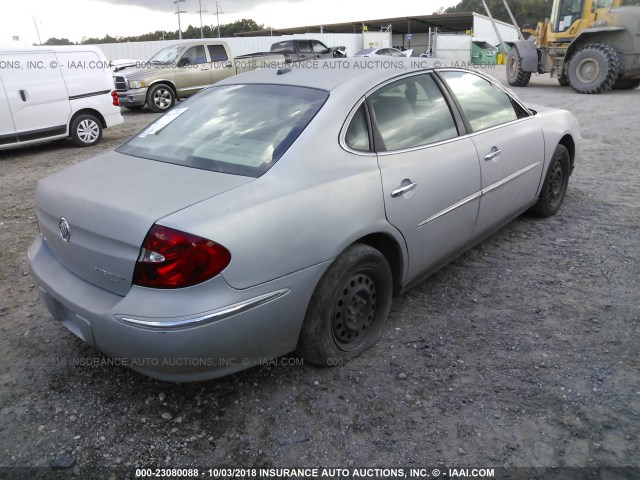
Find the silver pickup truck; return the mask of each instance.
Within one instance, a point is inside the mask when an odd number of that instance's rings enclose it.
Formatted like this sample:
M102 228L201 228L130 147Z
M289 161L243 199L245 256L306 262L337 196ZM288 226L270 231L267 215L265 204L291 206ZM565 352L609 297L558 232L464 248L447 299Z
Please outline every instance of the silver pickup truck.
M258 68L284 65L285 59L283 55L261 53L234 57L224 41L204 41L200 43L192 42L170 46L161 50L149 60L121 70L114 74L114 81L120 105L129 109L141 109L146 104L153 112L164 112L173 106L176 100L191 95L216 82L233 75Z

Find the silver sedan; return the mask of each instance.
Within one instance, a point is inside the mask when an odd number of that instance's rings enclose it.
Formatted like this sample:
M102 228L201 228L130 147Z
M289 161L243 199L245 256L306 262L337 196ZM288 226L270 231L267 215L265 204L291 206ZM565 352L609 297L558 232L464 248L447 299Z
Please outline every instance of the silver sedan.
M473 71L398 60L378 69L377 62L361 58L320 63L316 69L264 69L227 79L176 106L115 151L72 166L38 182L36 210L40 233L28 251L32 274L50 314L86 342L139 372L161 380L190 381L219 377L296 350L308 364L336 365L372 346L381 333L393 297L525 211L548 217L561 208L581 139L575 118L568 111L525 105L490 78Z

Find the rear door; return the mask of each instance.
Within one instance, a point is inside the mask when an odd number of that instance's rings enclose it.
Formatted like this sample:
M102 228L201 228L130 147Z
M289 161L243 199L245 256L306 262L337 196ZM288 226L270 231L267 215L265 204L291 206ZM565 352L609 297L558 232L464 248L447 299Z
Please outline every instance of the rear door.
M207 51L211 65L211 83L215 83L236 73L236 66L230 60L226 48L220 44L213 44L211 45L207 45Z
M375 134L375 148L381 173L385 208L388 221L400 230L405 239L409 254L409 278L413 278L469 241L473 232L478 212L481 180L479 161L472 140L467 136L459 136L454 117L443 94L431 74L422 73L405 77L387 84L370 95L367 100ZM348 140L357 145L356 140Z
M71 110L68 94L56 55L52 52L22 52L18 54L12 53L0 54L0 63L19 65L19 68L4 69L2 80L8 104L11 111L15 128L19 141L25 141L65 134Z
M0 146L10 144L17 142L17 138L14 125L13 120L7 99L6 94L2 80L0 77Z
M443 71L439 73L455 96L462 110L474 144L477 149L481 166L482 182L482 195L476 230L476 234L480 234L495 225L521 211L534 201L542 174L544 155L544 138L538 120L511 98L502 88L471 72L463 71Z

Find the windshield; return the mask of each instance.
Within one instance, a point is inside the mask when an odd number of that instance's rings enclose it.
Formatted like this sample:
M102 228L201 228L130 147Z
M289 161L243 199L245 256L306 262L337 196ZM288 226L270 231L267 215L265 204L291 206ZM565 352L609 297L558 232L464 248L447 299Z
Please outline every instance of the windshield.
M267 171L286 151L320 109L328 97L327 91L310 88L280 85L229 85L209 88L183 102L165 114L116 151L124 154L206 170L257 177Z
M156 64L171 64L176 62L182 47L176 46L173 47L167 47L161 50L154 55L149 61L149 63Z
M378 49L374 48L367 48L369 49L364 49L360 51L353 55L354 56L362 56L370 54L376 51Z

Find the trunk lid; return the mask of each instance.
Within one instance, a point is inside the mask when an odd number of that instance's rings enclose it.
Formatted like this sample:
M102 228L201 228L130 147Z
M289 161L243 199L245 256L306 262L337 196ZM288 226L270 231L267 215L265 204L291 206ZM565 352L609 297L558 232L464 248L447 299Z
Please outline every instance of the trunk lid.
M165 216L254 180L254 178L208 171L124 155L116 152L109 152L66 169L40 181L36 193L36 210L39 227L48 247L54 256L64 267L87 282L116 294L124 296L130 290L133 273L143 240L153 224ZM69 231L68 240L63 239L64 228L62 217L66 220Z

